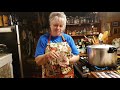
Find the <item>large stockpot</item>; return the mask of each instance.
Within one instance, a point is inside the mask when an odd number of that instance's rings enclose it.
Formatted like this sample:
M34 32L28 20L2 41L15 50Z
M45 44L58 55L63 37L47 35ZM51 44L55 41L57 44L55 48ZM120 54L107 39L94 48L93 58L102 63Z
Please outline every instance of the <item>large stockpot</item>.
M112 45L103 44L101 45L91 45L87 46L87 52L88 58L88 62L93 65L102 67L109 66L114 66L116 64L117 60L117 48L116 47Z

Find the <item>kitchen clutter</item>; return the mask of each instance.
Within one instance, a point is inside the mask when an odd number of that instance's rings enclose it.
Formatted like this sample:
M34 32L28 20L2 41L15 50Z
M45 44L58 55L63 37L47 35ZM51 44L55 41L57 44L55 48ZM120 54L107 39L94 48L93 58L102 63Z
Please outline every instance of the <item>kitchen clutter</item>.
M108 31L103 32L105 33L100 33L98 37L97 36L93 36L92 42L94 43L92 44L107 44L108 36Z
M84 35L84 38L82 38L79 40L74 42L78 42L76 44L77 48L80 53L85 54L86 53L86 49L88 48L85 48L89 45L96 45L103 44L107 44L108 38L108 31L103 32L105 33L101 33L97 36L98 35L92 35L91 37L89 36Z
M117 48L117 53L120 57L120 38L115 38L114 40L113 38L112 45L115 45Z

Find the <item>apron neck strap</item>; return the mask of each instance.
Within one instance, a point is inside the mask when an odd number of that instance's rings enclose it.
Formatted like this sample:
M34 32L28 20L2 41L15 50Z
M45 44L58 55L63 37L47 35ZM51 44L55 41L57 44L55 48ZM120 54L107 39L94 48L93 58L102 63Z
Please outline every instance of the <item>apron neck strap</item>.
M66 40L63 35L62 33L62 36L63 42L66 42Z
M51 34L50 34L48 39L48 43L50 43L51 38Z
M48 39L48 43L50 43L51 38L51 34L50 34ZM63 42L67 42L66 41L64 37L62 33L62 36L61 34Z

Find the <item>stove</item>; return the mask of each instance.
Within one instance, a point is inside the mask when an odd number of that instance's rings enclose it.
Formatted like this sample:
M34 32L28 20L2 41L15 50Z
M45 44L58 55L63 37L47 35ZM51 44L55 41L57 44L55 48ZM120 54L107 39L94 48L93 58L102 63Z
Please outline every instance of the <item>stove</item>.
M89 76L87 75L90 75L90 72L98 71L109 70L116 70L117 67L120 66L120 59L116 60L118 61L116 65L111 67L105 66L107 67L100 67L93 65L89 64L88 59L88 57L80 57L80 59L76 64L75 62L74 68L75 66L75 71L76 77L81 77L85 78Z

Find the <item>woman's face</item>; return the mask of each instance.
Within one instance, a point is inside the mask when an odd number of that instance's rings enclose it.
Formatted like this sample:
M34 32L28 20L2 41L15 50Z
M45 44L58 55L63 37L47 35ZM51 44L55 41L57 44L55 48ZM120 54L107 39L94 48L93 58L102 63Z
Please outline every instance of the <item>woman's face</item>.
M65 24L64 19L56 16L52 21L51 19L50 25L51 31L51 35L54 36L60 36L61 34L65 29Z

